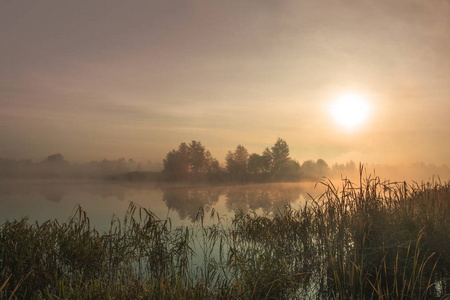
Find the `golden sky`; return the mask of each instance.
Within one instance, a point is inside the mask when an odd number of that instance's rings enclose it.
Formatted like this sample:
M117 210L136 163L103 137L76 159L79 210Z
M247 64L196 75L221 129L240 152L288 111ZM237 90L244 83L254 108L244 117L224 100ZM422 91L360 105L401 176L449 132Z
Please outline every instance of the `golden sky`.
M223 161L227 151L241 144L251 152L260 153L281 137L289 143L292 157L300 161L322 158L330 163L351 160L372 163L450 163L450 54L450 1L382 0L373 1L261 0L194 1L186 0L136 1L101 0L91 1L14 1L0 1L0 157L17 159L30 158L39 160L59 151L71 162L84 162L95 159L116 159L123 156L141 161L160 162L167 152L182 142L199 139L219 161ZM361 94L371 106L368 116L359 126L347 131L330 117L329 108L342 93Z

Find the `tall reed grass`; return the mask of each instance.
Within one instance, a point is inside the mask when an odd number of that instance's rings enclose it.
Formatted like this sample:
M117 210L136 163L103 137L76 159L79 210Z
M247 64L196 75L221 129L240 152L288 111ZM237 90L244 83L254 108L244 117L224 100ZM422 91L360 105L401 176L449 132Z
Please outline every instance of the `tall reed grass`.
M169 219L161 220L145 208L131 203L124 220L113 218L109 231L101 234L92 227L85 212L79 206L68 222L48 221L42 224L32 223L25 219L4 222L0 228L0 298L58 299L63 298L116 299L304 299L450 299L450 223L449 219L450 184L434 181L424 184L382 181L377 177L368 176L357 185L345 179L338 188L330 181L320 182L327 187L325 193L300 207L288 206L270 215L237 212L231 220L223 220L214 210L208 217L201 208L196 222L189 226L173 228ZM215 218L213 225L205 225L204 218Z

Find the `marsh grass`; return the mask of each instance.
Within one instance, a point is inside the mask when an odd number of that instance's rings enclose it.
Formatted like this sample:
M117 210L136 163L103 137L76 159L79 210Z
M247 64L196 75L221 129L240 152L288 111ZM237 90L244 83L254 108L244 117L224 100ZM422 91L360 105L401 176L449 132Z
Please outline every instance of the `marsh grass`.
M200 208L196 222L189 226L173 228L170 219L161 220L145 208L131 204L123 220L113 218L109 231L101 234L92 227L85 212L79 207L67 222L50 221L30 224L27 219L5 222L0 229L0 299L23 298L151 299L380 299L447 299L450 294L450 224L449 217L450 185L437 180L424 184L382 181L377 177L367 176L356 185L345 178L337 189L330 180L321 182L326 188L325 193L298 208L288 206L270 215L238 212L231 220L223 220L214 210L208 215ZM205 218L215 219L212 225L206 225Z

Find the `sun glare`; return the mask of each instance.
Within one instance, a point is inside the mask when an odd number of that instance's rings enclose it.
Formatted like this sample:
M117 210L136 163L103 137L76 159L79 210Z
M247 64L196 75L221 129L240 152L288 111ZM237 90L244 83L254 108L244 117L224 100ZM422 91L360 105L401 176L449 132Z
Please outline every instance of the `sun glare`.
M364 122L367 118L369 111L369 104L367 100L362 96L358 94L345 94L340 96L331 104L330 111L331 114L337 123L349 130L355 129Z

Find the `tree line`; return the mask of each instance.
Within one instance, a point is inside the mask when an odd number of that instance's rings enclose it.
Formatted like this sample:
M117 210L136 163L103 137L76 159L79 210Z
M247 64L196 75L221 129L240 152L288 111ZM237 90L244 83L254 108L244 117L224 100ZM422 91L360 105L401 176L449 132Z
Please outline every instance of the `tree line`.
M261 182L278 182L308 180L317 181L323 176L330 177L337 176L357 169L353 161L346 164L336 164L330 167L323 159L305 161L301 164L290 156L289 146L285 140L278 138L272 147L267 147L260 153L250 153L243 145L239 145L233 150L226 154L224 165L220 165L218 160L212 156L211 152L199 141L193 140L189 143L182 142L177 148L167 153L161 164L149 162L145 163L137 162L132 159L121 158L114 160L102 160L79 164L67 161L62 154L58 153L50 155L40 162L34 162L30 160L16 160L0 158L0 178L74 178L107 179L134 181L191 182L234 183Z
M308 180L316 180L323 176L329 175L331 170L327 163L322 158L316 161L308 160L301 164L290 157L290 152L288 143L279 137L273 146L265 148L261 154L255 153L250 154L244 146L239 145L232 151L228 151L225 160L225 167L220 167L218 160L213 157L210 152L201 142L193 140L188 144L184 142L179 145L178 149L171 150L166 156L163 161L164 168L161 174L162 181L192 181L205 180L219 182L234 182L238 183L255 182L274 182ZM342 168L356 168L352 161L351 164L336 166Z

